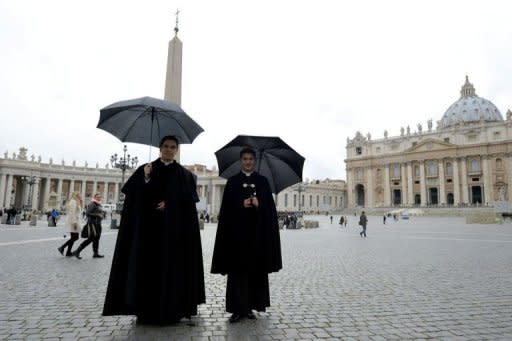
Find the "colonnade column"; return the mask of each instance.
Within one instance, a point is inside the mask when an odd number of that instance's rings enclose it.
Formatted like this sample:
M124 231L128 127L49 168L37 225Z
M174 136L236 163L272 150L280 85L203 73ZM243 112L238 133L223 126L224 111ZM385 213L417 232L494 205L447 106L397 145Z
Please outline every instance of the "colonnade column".
M211 206L211 210L210 214L213 215L215 214L216 210L216 186L212 184L212 195Z
M444 161L445 160L441 159L438 165L439 180L440 192L440 201L439 201L441 205L445 205L446 204L446 200L445 181L444 162Z
M391 205L390 191L389 172L389 164L386 164L384 168L384 205L388 207Z
M355 205L354 199L353 196L353 189L352 178L351 169L349 168L346 169L347 187L347 194L348 202L347 207L350 208L354 207Z
M459 163L459 159L454 157L453 162L453 175L454 203L455 206L460 204L460 184Z
M106 180L104 183L103 198L103 203L107 203L108 201L108 196L109 184Z
M487 156L482 156L483 171L484 185L484 199L482 203L483 204L490 203L494 201L494 199L492 196L492 191L490 177L489 161L489 157Z
M119 199L119 183L116 182L114 185L114 202L117 202Z
M85 179L82 179L81 182L81 197L83 202L85 203L86 188L86 184L87 184Z
M4 206L4 201L6 189L7 174L2 174L0 178L0 208L3 208Z
M465 203L469 203L468 187L467 176L467 165L466 158L462 156L461 160L462 188L462 197L461 202Z
M97 191L97 182L98 181L94 180L93 185L93 187L91 195L91 199L93 198Z
M407 205L408 203L407 197L408 199L407 193L406 178L407 180L406 171L406 164L404 163L402 163L400 167L401 167L401 183L402 187L401 194L401 204L403 205Z
M508 176L507 179L508 187L506 199L509 201L512 201L512 154L508 154L506 160L507 160L507 164L505 168Z
M407 162L407 189L408 201L409 205L413 205L414 204L413 189L413 183L412 166L412 162Z
M39 200L38 201L39 194L39 190L40 178L38 177L36 177L33 186L31 201L31 209L33 210L37 210L39 205L38 206Z
M44 212L46 212L48 210L48 206L49 196L51 184L51 178L46 178L45 181L43 191L43 200L42 207Z
M62 194L63 180L59 178L58 180L57 189L57 208L59 208L59 210L62 203Z
M72 194L74 191L75 180L73 179L69 181L71 182L70 183L68 193L68 201L71 198Z
M12 175L7 175L7 181L5 195L5 199L4 206L9 207L11 206L11 200L12 192L13 180L14 176Z
M421 202L421 206L426 206L427 202L426 186L425 169L425 164L423 160L421 161L420 162L420 188Z
M368 185L367 187L368 199L367 203L365 203L367 207L374 207L374 201L373 196L374 192L373 177L373 170L371 166L369 167L368 168L368 179L367 183Z

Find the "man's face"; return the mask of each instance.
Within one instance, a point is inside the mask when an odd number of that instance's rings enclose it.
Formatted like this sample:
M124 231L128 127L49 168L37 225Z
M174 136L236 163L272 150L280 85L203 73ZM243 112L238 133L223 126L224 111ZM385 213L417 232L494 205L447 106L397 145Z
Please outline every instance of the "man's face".
M94 197L97 201L101 201L101 196L99 195L95 195Z
M256 162L254 157L253 155L249 153L246 153L242 155L241 160L242 170L246 172L252 172L254 168Z
M178 150L178 146L174 140L166 140L160 148L161 156L162 159L167 161L174 160L174 158Z

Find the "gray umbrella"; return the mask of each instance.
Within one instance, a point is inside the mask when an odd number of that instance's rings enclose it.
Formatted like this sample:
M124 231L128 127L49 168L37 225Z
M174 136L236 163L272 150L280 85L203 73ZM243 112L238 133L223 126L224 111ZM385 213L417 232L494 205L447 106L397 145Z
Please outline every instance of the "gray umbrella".
M161 138L168 135L173 135L177 137L180 143L192 143L195 138L204 130L177 105L173 102L149 97L144 97L135 99L122 101L114 103L100 110L100 118L97 127L110 133L124 142L131 142L144 144L157 147Z

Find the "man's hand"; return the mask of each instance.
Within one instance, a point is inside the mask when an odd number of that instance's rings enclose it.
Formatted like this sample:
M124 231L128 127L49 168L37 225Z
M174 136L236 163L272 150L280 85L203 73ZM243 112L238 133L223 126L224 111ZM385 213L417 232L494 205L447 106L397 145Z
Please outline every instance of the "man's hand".
M144 166L144 174L146 179L150 178L150 175L152 171L152 163L149 163Z
M163 201L159 203L158 204L156 209L160 211L164 211L166 207L165 201Z
M259 207L259 202L257 198L258 197L252 197L251 200L252 207L253 206L257 208Z
M243 201L243 206L246 208L252 207L251 200L251 198L248 198Z

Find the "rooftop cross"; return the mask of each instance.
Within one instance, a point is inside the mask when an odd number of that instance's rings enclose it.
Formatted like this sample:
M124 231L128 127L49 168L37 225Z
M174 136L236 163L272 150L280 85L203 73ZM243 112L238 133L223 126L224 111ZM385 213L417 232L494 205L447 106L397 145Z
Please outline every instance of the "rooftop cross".
M174 30L175 32L175 34L176 36L179 30L178 24L179 22L179 13L180 13L179 9L177 9L175 14L176 18L176 22Z

